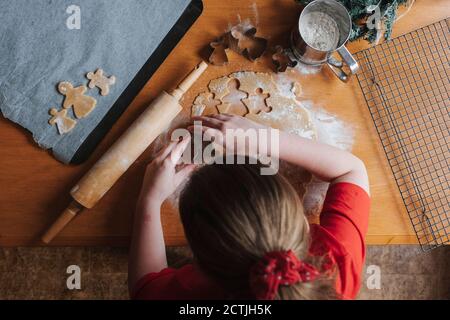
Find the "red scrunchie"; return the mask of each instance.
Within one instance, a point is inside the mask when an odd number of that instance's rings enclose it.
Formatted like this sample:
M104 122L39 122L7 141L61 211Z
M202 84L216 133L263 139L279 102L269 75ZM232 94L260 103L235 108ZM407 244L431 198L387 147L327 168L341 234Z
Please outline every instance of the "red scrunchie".
M250 288L256 299L263 300L270 300L274 299L278 291L279 285L292 285L299 282L312 281L316 279L320 273L315 267L300 260L296 257L292 250L284 251L269 252L257 263L250 269Z

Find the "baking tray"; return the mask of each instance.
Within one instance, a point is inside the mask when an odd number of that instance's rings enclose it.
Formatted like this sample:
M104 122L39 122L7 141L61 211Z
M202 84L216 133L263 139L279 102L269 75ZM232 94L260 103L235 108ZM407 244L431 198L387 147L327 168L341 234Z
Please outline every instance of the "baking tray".
M88 136L80 146L70 161L71 164L79 164L85 161L92 153L103 138L141 90L181 39L201 14L203 10L203 5L202 0L192 0L179 19L133 79L124 91L115 102L108 112L95 128Z

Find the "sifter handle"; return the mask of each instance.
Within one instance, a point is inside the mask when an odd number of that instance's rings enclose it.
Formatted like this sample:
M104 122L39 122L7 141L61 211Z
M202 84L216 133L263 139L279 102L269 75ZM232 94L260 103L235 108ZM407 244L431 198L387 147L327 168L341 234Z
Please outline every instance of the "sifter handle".
M357 73L359 69L358 63L352 55L345 46L340 47L342 48L337 49L338 54L342 57L342 61L337 61L334 57L330 56L327 61L328 65L340 80L344 82L348 82L351 76ZM347 73L343 70L344 63L347 65L351 72Z

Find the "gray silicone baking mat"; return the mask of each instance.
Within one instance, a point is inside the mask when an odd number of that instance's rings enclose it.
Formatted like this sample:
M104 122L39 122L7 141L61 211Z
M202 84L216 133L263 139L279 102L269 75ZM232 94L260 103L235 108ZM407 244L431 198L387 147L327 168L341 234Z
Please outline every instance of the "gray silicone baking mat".
M161 43L174 28L192 1L186 0L158 1L154 0L79 0L76 4L80 15L80 29L69 29L66 22L73 12L73 1L59 0L0 0L0 109L4 116L26 128L32 133L35 141L43 148L51 148L56 158L65 163L71 162L75 155L80 161L84 159L125 108L124 102L130 101L139 90L139 83L133 83L140 71L152 55L158 50L158 60L160 64L172 46L165 44L161 51ZM63 135L59 135L56 127L48 124L50 107L60 109L64 98L57 90L57 84L62 81L70 81L74 86L87 85L86 73L101 67L107 75L114 75L117 79L108 96L100 96L98 88L90 89L85 93L98 101L95 109L85 118L77 119L77 124L73 130ZM119 98L123 103L116 111L112 110ZM190 26L185 23L179 29L185 30ZM134 91L134 95L127 94L126 90ZM142 86L149 79L141 79ZM152 69L151 62L146 65ZM69 116L74 117L70 109Z

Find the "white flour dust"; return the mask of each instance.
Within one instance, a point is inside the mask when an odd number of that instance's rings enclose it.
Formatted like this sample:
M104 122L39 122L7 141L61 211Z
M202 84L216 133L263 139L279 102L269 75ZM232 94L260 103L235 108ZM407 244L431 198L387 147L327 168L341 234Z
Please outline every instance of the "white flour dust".
M308 75L320 73L322 66L313 66L307 65L299 61L293 70L294 70L298 72L303 75Z
M237 13L237 23L233 24L230 22L228 23L228 27L226 30L226 32L230 31L233 27L237 25L242 24L244 28L244 31L246 26L249 28L253 26L257 27L259 24L259 20L260 20L258 8L256 2L253 2L249 7L252 12L253 17L251 18L242 19L241 15Z
M336 116L328 112L322 108L314 105L312 101L305 101L295 94L292 89L293 85L292 80L280 73L276 78L276 83L281 95L291 98L296 98L297 102L309 112L316 131L316 136L318 141L322 142L346 151L351 151L354 140L354 132L351 126L347 123L341 120ZM320 214L329 184L313 177L311 181L306 187L306 191L303 197L303 203L305 211L308 215L316 215ZM294 185L298 184L298 180L302 179L303 172L297 168L284 163L281 171ZM303 137L308 138L304 131L299 129L299 131L293 130L291 132ZM287 107L286 112L283 116L288 117L296 116L290 113ZM270 118L270 112L266 115Z
M286 97L295 99L302 107L309 111L309 113L313 121L319 141L347 151L351 150L353 144L354 136L353 130L349 124L341 120L336 116L329 113L322 108L314 105L312 101L302 100L300 96L296 95L292 89L294 85L293 80L281 73L280 72L274 79L281 95ZM290 117L289 112L285 116ZM270 117L270 112L266 115Z
M336 22L332 17L325 13L321 12L311 12L305 16L301 19L300 26L300 32L302 37L308 45L318 50L325 51L329 51L333 50L337 47L339 40L339 30L338 26Z
M349 124L341 120L336 116L319 107L315 106L311 101L302 101L301 105L310 111L311 116L317 132L318 141L325 143L346 151L351 151L354 140L354 131Z

